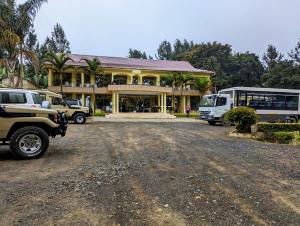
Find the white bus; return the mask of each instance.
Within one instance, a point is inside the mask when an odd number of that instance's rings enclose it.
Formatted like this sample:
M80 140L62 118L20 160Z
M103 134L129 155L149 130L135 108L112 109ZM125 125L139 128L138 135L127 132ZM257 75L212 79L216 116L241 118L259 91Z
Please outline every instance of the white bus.
M224 114L232 108L236 107L245 106L254 108L262 121L286 121L297 122L300 117L299 99L300 90L290 89L265 88L249 87L234 87L232 88L224 89L219 91L218 94L207 95L202 98L199 109L201 119L206 120L212 125L216 124L217 122L224 123Z

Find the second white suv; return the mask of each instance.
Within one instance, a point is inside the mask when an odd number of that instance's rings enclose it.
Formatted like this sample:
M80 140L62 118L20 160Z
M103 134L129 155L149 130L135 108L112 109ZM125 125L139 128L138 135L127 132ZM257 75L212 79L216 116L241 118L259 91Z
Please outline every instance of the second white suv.
M5 105L15 105L27 107L36 107L40 108L42 103L42 99L40 95L36 92L22 89L14 89L4 88L0 88L0 104Z

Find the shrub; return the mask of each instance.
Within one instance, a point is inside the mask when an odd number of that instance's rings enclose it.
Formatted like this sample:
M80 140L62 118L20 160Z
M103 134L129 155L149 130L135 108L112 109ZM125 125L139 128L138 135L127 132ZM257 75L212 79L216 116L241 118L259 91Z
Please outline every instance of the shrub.
M291 132L300 131L300 124L296 123L258 123L257 126L258 131L261 132Z
M243 133L247 133L251 132L251 125L255 124L258 118L256 114L255 109L247 107L238 107L240 108L235 108L230 110L225 116L225 120L234 123L236 126L237 131Z
M280 143L284 144L288 144L295 138L295 134L290 132L275 132L274 134L277 142Z
M279 143L284 144L289 144L294 138L295 140L295 133L293 132L267 132L263 134L265 135L264 136L262 140L266 140L266 141Z

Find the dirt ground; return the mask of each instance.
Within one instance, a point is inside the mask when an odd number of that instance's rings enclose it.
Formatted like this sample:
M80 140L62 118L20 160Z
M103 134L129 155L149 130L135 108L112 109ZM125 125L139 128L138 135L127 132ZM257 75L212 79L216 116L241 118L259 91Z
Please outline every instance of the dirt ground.
M10 154L7 147L0 146L0 225L151 225L155 226L168 225L300 225L300 147L266 143L227 137L229 128L217 126L213 127L198 123L163 123L99 122L85 125L69 125L67 137L52 139L49 150L41 159L28 161L15 161Z

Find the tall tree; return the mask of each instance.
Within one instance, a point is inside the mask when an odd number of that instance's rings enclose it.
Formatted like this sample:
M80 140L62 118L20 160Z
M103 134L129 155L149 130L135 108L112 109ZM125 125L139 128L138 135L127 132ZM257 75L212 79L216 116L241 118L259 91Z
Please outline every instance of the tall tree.
M156 58L162 60L172 60L173 58L173 51L171 43L165 40L165 41L162 42L159 46L157 50L157 54Z
M127 57L131 58L142 59L147 59L147 55L146 52L142 52L142 51L135 49L131 49L130 47L129 52L129 56Z
M67 64L68 61L74 61L69 57L68 57L67 53L62 53L48 52L46 55L45 61L50 63L54 66L55 70L59 73L60 79L61 94L64 95L63 92L63 73L69 68L73 66Z
M28 58L32 58L33 61L35 57L33 52L27 51L29 50L25 48L24 44L26 36L29 34L30 30L33 26L33 22L36 15L38 11L43 4L47 2L47 0L28 0L21 4L17 5L15 1L9 0L0 0L0 49L2 60L4 63L9 77L9 81L10 86L22 86L22 81L24 77L23 59L24 55ZM14 77L18 74L18 79L15 84ZM16 73L18 68L20 73Z
M52 33L51 34L51 38L47 37L41 48L44 54L51 51L53 52L60 53L71 53L70 46L70 44L66 37L66 35L61 25L57 23L54 27L54 29Z
M278 51L277 50L275 46L269 44L267 50L267 52L263 55L263 59L267 67L271 68L272 67L277 63L278 63L283 59L283 55Z
M292 50L291 51L289 54L289 57L292 58L293 61L294 59L295 63L300 64L300 40L299 40L296 45L296 47Z

